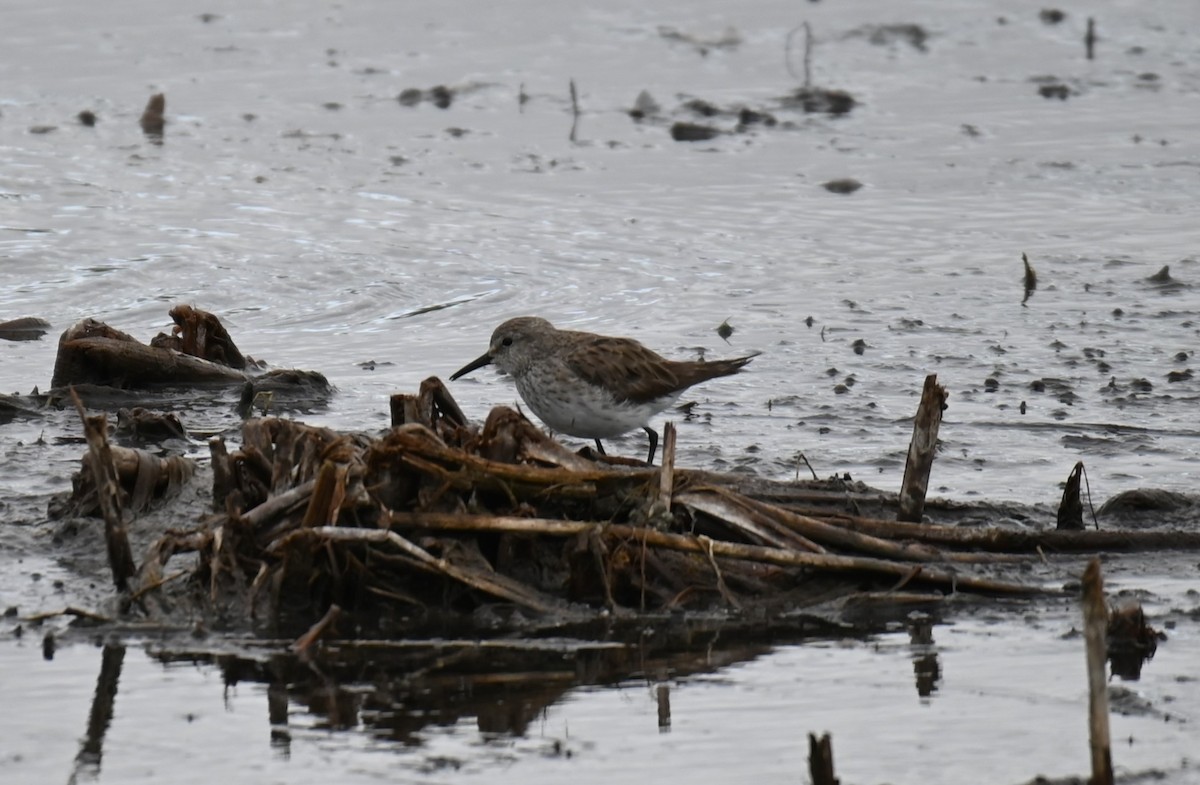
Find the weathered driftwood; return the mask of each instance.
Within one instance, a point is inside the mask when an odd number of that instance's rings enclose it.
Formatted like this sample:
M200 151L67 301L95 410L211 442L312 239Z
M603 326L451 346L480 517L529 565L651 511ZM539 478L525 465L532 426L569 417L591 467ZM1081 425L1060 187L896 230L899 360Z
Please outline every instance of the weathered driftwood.
M125 388L133 388L160 385L241 384L248 378L244 372L172 350L148 346L88 318L64 332L60 339L51 386L58 389L70 385L91 384Z
M56 389L91 386L122 389L142 389L166 386L245 386L249 396L248 411L256 401L267 401L282 392L303 401L324 399L333 391L325 376L315 372L281 368L258 374L261 365L242 355L216 316L181 304L171 309L170 314L176 324L171 335L160 334L148 345L97 320L86 318L65 331L60 337L51 386Z
M936 451L938 433L948 393L944 387L938 384L936 374L931 374L926 377L918 410L914 420L913 433L908 450L900 495L900 511L897 520L909 522L918 522L922 519L930 474Z

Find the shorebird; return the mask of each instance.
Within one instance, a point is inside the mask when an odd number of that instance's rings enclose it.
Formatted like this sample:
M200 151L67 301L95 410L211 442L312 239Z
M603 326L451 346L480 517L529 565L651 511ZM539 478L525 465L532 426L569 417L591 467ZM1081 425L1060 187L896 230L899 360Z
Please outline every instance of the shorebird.
M668 360L633 339L558 329L546 320L538 317L518 317L504 322L493 332L488 351L450 376L451 382L490 363L514 378L520 397L552 431L593 440L600 454L606 454L600 441L641 427L650 438L648 463L652 463L658 444L658 433L647 425L649 419L674 404L685 390L703 381L736 373L758 354L709 362Z

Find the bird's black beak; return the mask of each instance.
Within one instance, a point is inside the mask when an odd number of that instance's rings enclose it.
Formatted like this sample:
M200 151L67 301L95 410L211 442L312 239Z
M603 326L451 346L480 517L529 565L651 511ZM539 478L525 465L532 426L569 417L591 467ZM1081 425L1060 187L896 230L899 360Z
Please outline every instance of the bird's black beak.
M450 376L450 380L453 381L479 368L487 365L492 362L492 358L489 353L485 353Z

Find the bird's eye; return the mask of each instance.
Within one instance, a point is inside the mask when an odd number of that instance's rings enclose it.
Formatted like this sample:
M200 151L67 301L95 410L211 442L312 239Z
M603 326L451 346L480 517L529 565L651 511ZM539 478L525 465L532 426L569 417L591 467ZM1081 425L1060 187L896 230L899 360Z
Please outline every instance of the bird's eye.
M506 347L511 346L514 340L510 337L506 337L502 339L501 344Z

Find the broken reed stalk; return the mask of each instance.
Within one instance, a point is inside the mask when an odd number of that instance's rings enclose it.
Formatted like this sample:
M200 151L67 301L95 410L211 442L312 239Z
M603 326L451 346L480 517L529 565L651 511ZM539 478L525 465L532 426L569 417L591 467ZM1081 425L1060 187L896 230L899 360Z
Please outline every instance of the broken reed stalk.
M1049 593L1045 588L1026 584L957 573L950 570L876 558L813 553L710 539L712 555L794 567L803 567L834 572L861 572L913 579L953 589L959 588L997 594L1033 595ZM393 511L386 520L387 525L445 531L482 531L507 532L566 537L598 531L604 536L634 542L644 542L647 546L707 555L710 547L695 536L667 533L644 527L616 524L498 516L480 516L440 513L419 513ZM312 535L352 541L361 537L365 541L385 542L393 532L340 527L318 527L307 531Z
M1138 551L1168 549L1200 549L1200 532L1184 531L1040 531L1003 528L993 525L978 527L908 523L836 514L832 515L819 513L822 520L835 526L885 539L910 540L936 546L950 546L988 552L1013 554L1042 552L1061 553L1093 553L1097 551ZM803 510L788 510L802 515Z
M920 403L914 422L913 434L909 447L899 501L900 508L897 520L909 522L921 522L931 469L936 450L938 431L946 404L947 392L944 387L937 384L937 374L931 374L926 377Z
M669 422L664 425L663 436L662 462L659 472L658 498L666 513L670 513L671 509L674 486L674 469L676 453L677 430L673 422Z
M117 590L126 591L129 587L129 581L137 572L128 537L128 532L124 522L121 498L121 488L111 449L107 440L107 424L105 415L88 416L79 396L72 385L70 392L74 404L83 424L88 450L84 457L84 462L92 477L98 501L105 523L105 537L109 564Z
M938 561L972 563L976 562L995 563L1010 561L1027 561L1026 557L1013 554L983 554L940 551L923 544L901 543L860 532L848 527L806 516L719 488L698 488L678 495L675 500L729 522L740 522L735 508L730 505L715 509L701 494L709 494L721 497L750 510L803 538L805 549L824 554L828 545L838 546L881 558L903 561L934 562ZM916 527L916 524L890 524L896 526ZM741 524L741 528L749 530L748 526Z
M286 514L292 509L306 503L312 494L316 483L316 479L305 482L283 493L272 497L241 515L242 520L250 527L257 527L269 521Z
M338 511L345 497L346 468L344 463L340 465L330 460L324 460L318 472L301 526L306 527L336 523Z
M819 739L814 733L809 733L809 770L813 785L839 785L840 781L834 774L834 765L830 733L825 733Z
M1093 557L1087 565L1082 580L1082 604L1089 690L1089 736L1092 772L1091 785L1113 785L1113 776L1109 727L1109 716L1107 686L1107 631L1109 620L1108 606L1105 599L1099 557Z
M341 614L341 608L336 604L332 604L320 620L313 625L291 645L292 651L306 657L310 649L338 620Z
M723 495L711 488L704 488L676 495L676 503L685 505L694 511L703 513L725 524L753 543L786 549L804 550L823 554L827 550L798 532L792 531L769 516L764 516L747 507L749 500L733 495Z

